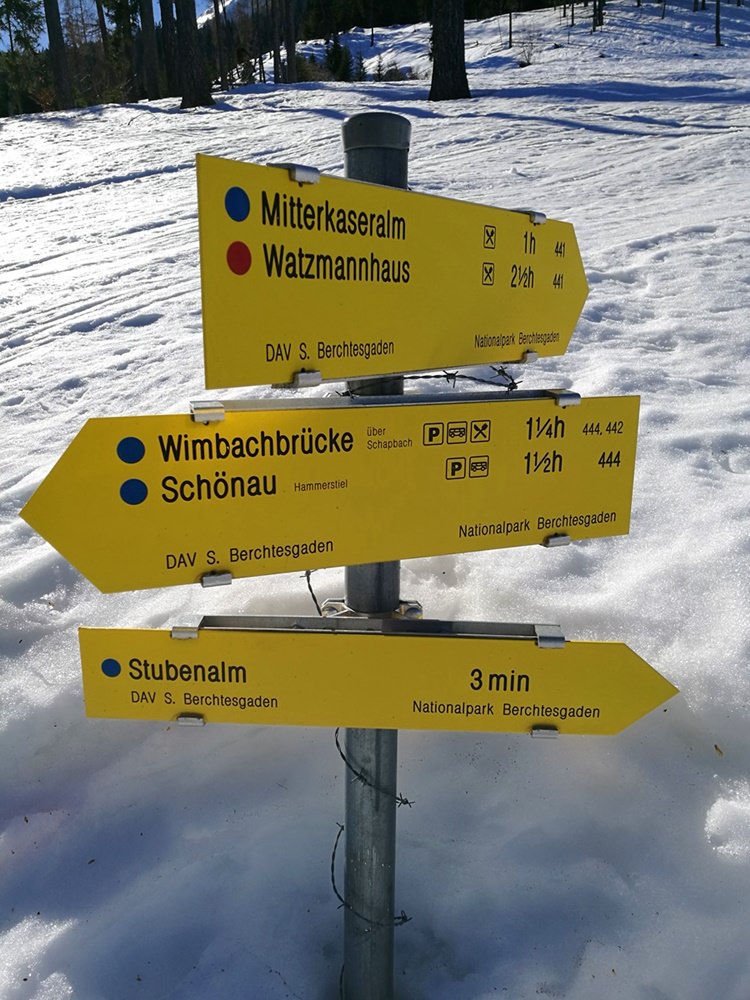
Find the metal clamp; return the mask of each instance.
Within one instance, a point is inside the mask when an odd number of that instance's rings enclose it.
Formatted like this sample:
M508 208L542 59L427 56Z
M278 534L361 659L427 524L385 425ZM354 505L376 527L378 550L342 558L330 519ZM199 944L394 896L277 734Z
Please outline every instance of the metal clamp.
M224 404L220 401L192 401L190 404L191 414L193 421L205 424L216 422L222 422L225 418L225 409Z
M302 184L315 184L319 183L321 176L320 171L316 168L298 164L283 162L285 163L269 163L268 166L275 167L288 170L290 178L293 181Z
M582 398L580 394L574 391L565 389L552 389L547 392L554 397L558 406L564 408L581 404Z
M423 608L419 602L401 600L396 609L386 614L368 614L357 611L349 607L343 599L326 599L321 606L321 613L324 618L377 618L411 620L421 620L423 616Z
M530 735L533 737L550 738L555 738L559 735L559 731L556 726L548 725L533 725L530 731Z
M537 645L539 648L552 649L564 648L566 641L561 628L559 625L535 625L534 629L536 636Z
M170 631L170 638L177 640L185 640L198 639L199 631L198 627L186 626L173 626Z
M322 384L322 374L318 371L308 371L302 370L295 373L292 383L292 387L296 389L316 387Z
M179 715L178 715L176 720L178 725L183 726L198 727L206 725L206 719L201 713L184 713Z
M554 548L564 546L570 544L572 541L571 537L565 533L558 533L546 537L541 544L547 548Z
M279 383L273 383L271 388L278 389L296 389L313 388L321 385L323 380L322 375L319 371L314 371L300 370L294 374L291 382Z
M528 216L533 225L539 225L544 224L547 220L546 214L532 209L524 208L519 208L511 210L521 214L529 215Z
M212 587L230 585L234 579L230 572L209 572L201 576L200 580L201 586L205 588Z

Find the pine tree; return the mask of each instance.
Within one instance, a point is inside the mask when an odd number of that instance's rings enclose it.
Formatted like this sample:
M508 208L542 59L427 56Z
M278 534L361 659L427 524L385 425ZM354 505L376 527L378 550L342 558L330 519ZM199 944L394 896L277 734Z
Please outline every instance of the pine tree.
M173 0L159 0L161 20L161 39L166 76L167 96L178 96L180 92L177 46L176 26Z
M357 82L364 82L367 78L364 59L361 50L358 50L354 63L353 80Z
M160 95L159 70L155 28L152 0L140 0L140 10L141 32L143 52L143 65L146 96L151 100L158 99Z
M22 113L26 89L23 82L24 55L32 53L43 26L40 0L0 0L0 34L5 36L8 51L3 61L7 69L7 93L6 104L9 115Z
M110 55L110 63L115 83L115 100L137 101L139 97L134 63L133 12L130 0L105 0L105 4L114 22L114 28L111 36Z
M296 34L297 30L296 23L296 19L295 0L285 0L283 13L284 35L284 43L286 54L286 83L297 83L296 54Z
M213 105L210 77L203 57L197 25L194 0L175 0L178 50L178 59L182 100L181 105L182 109Z
M58 109L66 109L74 107L74 101L62 29L58 0L44 0L44 10L48 36L49 54L56 105Z
M43 26L42 7L40 0L0 0L0 32L5 36L8 50L12 55L18 52L33 51Z

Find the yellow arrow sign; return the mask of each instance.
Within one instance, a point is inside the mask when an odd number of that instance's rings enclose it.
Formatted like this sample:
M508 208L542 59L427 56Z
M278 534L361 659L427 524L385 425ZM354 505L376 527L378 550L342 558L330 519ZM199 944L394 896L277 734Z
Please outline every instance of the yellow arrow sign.
M530 351L541 356L564 354L589 291L572 225L532 213L511 211L278 167L267 167L198 155L197 164L206 387L293 382L299 371L318 371L327 380L457 366L522 361ZM299 183L294 176L312 178L315 183Z
M218 573L241 577L547 542L625 534L629 530L639 397L592 398L562 409L551 396L494 395L490 400L435 403L423 396L397 405L366 405L347 399L287 410L263 409L226 412L223 420L207 425L179 415L90 419L22 510L22 517L104 592L212 581Z
M295 621L295 630L196 630L195 638L177 639L169 631L80 629L86 711L90 716L160 721L183 720L230 723L505 732L557 731L564 734L615 734L673 696L677 689L623 643L567 642L560 648L543 648L529 640L486 635L468 637L387 632L380 634L351 634L325 630L319 619Z

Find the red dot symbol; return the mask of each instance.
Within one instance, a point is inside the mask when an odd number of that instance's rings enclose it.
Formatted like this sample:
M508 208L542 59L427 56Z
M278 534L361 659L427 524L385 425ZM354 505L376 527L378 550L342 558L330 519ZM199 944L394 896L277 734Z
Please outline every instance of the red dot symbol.
M252 263L252 256L250 250L246 244L238 241L231 244L228 249L226 257L228 265L231 271L238 275L245 275L249 270Z

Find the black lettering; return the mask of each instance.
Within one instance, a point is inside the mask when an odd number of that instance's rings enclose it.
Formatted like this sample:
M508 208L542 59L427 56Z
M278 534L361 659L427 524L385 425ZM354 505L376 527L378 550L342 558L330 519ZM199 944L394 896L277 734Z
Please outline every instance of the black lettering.
M274 243L269 245L264 243L263 248L267 276L272 277L272 276L281 277L285 249L283 245L280 247Z
M266 191L262 191L261 201L262 203L262 209L261 216L263 225L277 226L280 225L280 197L278 193L274 195L272 204L269 206L268 195Z

